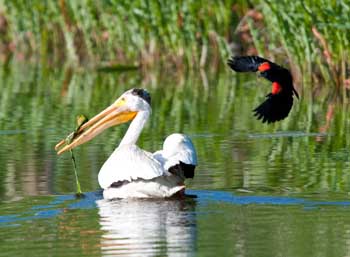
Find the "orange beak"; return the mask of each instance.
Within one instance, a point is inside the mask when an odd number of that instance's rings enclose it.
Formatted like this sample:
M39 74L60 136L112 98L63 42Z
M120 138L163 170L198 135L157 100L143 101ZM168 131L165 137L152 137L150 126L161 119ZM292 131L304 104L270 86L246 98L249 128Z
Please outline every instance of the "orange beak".
M61 140L55 147L58 155L63 153L89 141L101 133L108 128L114 126L127 122L135 118L137 112L130 111L126 106L124 98L121 98L101 112L88 121L80 127L76 134L79 135L73 139L71 143L67 145L60 149L59 148L65 144L65 140Z

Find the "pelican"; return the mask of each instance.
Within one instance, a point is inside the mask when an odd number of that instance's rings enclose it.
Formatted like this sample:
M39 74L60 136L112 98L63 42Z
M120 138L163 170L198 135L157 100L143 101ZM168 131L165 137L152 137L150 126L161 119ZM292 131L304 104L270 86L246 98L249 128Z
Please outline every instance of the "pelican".
M176 133L172 134L166 138L163 144L163 149L152 154L138 147L136 144L142 130L151 113L151 98L147 90L134 88L127 91L120 96L114 103L82 125L72 141L59 150L62 141L56 145L56 150L61 154L89 141L108 128L115 126L132 120L127 131L119 145L105 162L99 172L98 177L99 184L103 190L103 195L105 199L125 198L165 198L177 195L183 195L185 188L184 180L187 178L193 178L195 168L197 164L197 155L193 144L190 138L183 134Z

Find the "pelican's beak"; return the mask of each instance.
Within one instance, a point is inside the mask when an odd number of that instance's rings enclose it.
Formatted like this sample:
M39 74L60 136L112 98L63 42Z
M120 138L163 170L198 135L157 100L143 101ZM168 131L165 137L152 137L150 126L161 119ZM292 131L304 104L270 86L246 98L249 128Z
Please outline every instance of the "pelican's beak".
M78 136L72 140L72 142L65 146L59 150L59 149L65 142L65 140L60 141L55 147L58 155L62 154L64 152L72 149L92 139L105 130L110 127L118 125L129 121L135 118L137 112L130 111L126 106L126 102L124 98L119 98L114 103L85 123L80 128L76 133Z

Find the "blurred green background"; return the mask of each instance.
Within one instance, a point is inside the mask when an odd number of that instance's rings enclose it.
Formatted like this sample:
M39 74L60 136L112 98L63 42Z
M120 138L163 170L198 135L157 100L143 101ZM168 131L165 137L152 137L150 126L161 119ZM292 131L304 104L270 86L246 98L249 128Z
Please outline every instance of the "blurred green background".
M263 1L255 0L245 1L239 0L205 1L199 0L177 1L142 0L130 1L108 0L98 1L84 0L78 1L0 0L0 58L6 63L14 57L20 60L28 60L45 62L53 65L65 62L100 68L118 69L134 67L144 67L163 65L163 67L180 69L202 67L217 67L223 65L230 54L259 54L271 59L278 60L291 68L297 82L326 82L331 88L345 86L349 87L349 59L350 5L349 1L335 0L311 0L301 1L275 0Z

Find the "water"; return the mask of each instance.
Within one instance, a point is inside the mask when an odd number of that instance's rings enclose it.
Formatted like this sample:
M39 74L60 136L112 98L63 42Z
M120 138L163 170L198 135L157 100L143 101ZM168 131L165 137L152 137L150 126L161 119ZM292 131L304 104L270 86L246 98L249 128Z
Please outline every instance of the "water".
M349 141L347 137L350 127L347 116L348 106L327 97L327 93L317 93L317 98L305 90L287 120L273 125L262 124L254 119L251 110L260 103L270 88L265 82L252 76L236 77L231 73L173 74L165 75L157 71L143 74L137 72L119 73L99 73L92 71L73 71L65 66L60 70L17 64L0 70L0 143L0 256L203 256L349 256L350 248L350 192ZM199 162L195 178L187 183L188 192L192 197L175 200L124 200L111 202L103 200L97 181L99 168L118 143L127 129L127 125L110 129L89 143L75 150L82 189L87 193L84 199L75 199L74 173L69 154L57 157L53 148L58 141L74 128L75 115L83 113L90 117L102 110L130 87L145 87L151 92L153 113L139 141L141 147L152 152L159 149L165 137L172 132L182 132L191 136L197 149Z
M28 256L29 252L41 256L53 255L62 256L111 256L115 255L138 256L237 256L346 256L349 249L348 241L350 236L349 224L350 220L349 213L350 201L319 201L288 197L260 196L236 196L228 192L197 190L189 190L189 193L198 197L179 200L132 200L104 201L100 193L87 193L84 199L76 200L70 195L30 198L14 203L8 203L5 209L6 215L0 216L0 229L2 233L1 254L8 255Z

